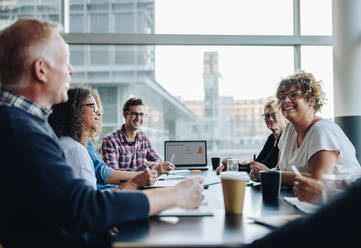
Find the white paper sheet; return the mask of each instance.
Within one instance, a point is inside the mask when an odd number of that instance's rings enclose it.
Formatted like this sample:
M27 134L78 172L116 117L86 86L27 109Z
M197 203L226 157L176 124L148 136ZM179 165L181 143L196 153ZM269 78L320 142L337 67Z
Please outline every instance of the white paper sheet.
M198 217L213 216L213 212L209 210L210 209L206 206L202 206L202 204L199 208L195 209L188 210L180 208L172 208L161 212L156 215L156 216L161 217Z
M297 197L284 197L285 201L296 207L300 210L306 213L311 214L315 212L320 206L313 204L305 202L301 202Z
M143 188L151 188L166 187L170 187L174 186L178 183L182 181L183 180L158 180L154 185L150 186L146 186Z
M191 173L190 170L186 169L187 170L172 170L168 172L170 176L171 175L189 175Z
M255 223L263 225L274 228L275 227L279 227L291 221L302 217L301 215L282 215L278 216L274 216L258 217L248 217L248 219L254 220Z
M181 175L168 175L164 174L160 176L159 176L158 180L162 181L163 180L181 180L186 179L186 177Z

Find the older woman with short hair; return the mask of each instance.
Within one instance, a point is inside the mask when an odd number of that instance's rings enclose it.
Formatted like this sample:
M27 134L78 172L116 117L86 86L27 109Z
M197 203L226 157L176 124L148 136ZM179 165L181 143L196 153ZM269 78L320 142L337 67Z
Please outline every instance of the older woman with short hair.
M276 167L278 161L278 157L279 151L278 146L279 140L286 124L286 120L281 113L279 108L275 99L271 99L266 102L264 109L264 114L262 115L266 124L268 129L272 132L269 136L262 150L258 156L257 155L256 161L264 164L267 168L272 168Z
M271 98L265 103L263 117L268 129L272 132L268 137L267 140L258 156L257 156L255 160L258 164L259 168L264 170L266 169L273 168L277 165L279 152L278 145L279 139L285 126L285 120L280 111L274 98ZM222 161L222 165L216 169L216 173L218 174L226 169L227 157Z

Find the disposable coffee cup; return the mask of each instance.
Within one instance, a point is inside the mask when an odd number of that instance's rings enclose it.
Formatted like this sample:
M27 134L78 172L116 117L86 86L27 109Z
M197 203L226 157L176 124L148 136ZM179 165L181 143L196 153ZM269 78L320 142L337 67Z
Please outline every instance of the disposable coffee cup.
M226 214L242 214L244 198L246 183L249 178L248 174L246 172L242 172L226 171L227 172L222 172L220 176L222 185L223 193L224 203Z
M261 171L260 174L261 187L262 193L263 201L267 203L277 203L279 197L281 185L281 172L277 170L269 170L265 171Z
M220 164L220 157L212 157L211 160L212 165L213 169L213 170L217 170L216 169Z

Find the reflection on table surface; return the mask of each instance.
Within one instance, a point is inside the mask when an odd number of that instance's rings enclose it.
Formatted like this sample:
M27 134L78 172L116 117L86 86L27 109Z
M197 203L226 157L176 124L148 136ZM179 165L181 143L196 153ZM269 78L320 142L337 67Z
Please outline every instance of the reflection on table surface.
M301 212L283 200L282 196L292 196L292 191L283 189L278 203L271 205L263 202L260 188L256 188L246 187L244 206L242 215L225 215L221 184L211 185L208 190L204 190L205 198L205 202L215 215L211 217L153 217L147 220L135 222L126 223L118 227L120 231L118 236L114 242L112 247L184 247L195 246L199 247L222 246L229 246L247 244L259 238L273 230L269 228L255 223L247 217L255 217L281 215L303 214ZM198 173L202 176L215 176L214 171Z

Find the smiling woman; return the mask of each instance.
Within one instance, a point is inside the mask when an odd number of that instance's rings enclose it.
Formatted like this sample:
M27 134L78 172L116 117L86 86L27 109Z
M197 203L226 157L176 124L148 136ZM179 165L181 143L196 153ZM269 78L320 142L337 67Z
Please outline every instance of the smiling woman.
M97 131L100 122L100 118L101 114L98 108L97 104L93 95L91 95L86 99L86 103L82 105L87 108L84 111L84 120L85 132L89 133L88 134L87 137L90 137L91 134Z
M79 87L75 88L71 88L68 92L69 98L67 102L61 103L53 106L53 112L49 117L49 123L58 137L64 151L68 164L72 167L75 177L85 179L87 183L95 189L96 189L96 178L93 163L86 149L86 142L90 133L97 129L100 113L94 111L97 107L94 99L89 88Z
M355 156L355 150L352 144L340 128L332 121L323 119L316 114L324 104L325 98L320 82L316 80L312 74L300 71L282 80L279 85L277 91L277 96L282 113L290 122L286 127L279 143L280 153L279 168L284 171L291 171L291 166L294 165L302 172L308 172L315 179L321 180L324 173L334 173L340 171L349 171L360 167ZM283 175L283 183L292 184L295 176L293 172L288 172Z
M69 101L59 104L53 106L53 112L49 118L49 122L59 139L65 154L68 164L72 167L75 177L85 179L89 185L95 188L104 190L136 189L142 186L148 186L153 184L157 177L157 172L148 170L143 172L119 172L107 167L104 162L100 158L91 140L94 136L100 132L101 124L101 107L100 98L95 90L89 87L81 87L77 86L72 88L68 91ZM122 181L127 181L118 186Z
M324 103L325 99L320 82L316 80L313 74L300 71L284 79L279 83L276 95L278 99L278 104L283 115L289 122L284 129L278 145L279 149L279 157L277 166L282 172L282 184L293 185L295 181L299 182L299 179L292 170L292 165L296 166L301 172L303 177L310 177L317 180L322 180L322 175L326 173L330 174L343 173L348 173L354 181L361 176L361 169L356 157L355 148L339 126L332 121L323 119L315 114L320 110ZM301 188L302 184L296 183L295 190L296 195L302 200L314 201L320 194L318 183L313 184L307 188ZM252 165L251 175L260 176L258 171L268 169L258 164ZM303 195L296 194L303 191Z
M285 126L285 119L280 112L280 110L277 105L276 100L272 98L266 102L264 108L264 112L262 116L268 129L272 132L268 137L267 140L258 156L254 155L254 161L251 162L252 169L250 173L251 178L257 180L258 175L258 171L271 169L277 166L279 150L278 147L278 143L282 133ZM222 162L221 166L216 169L217 175L222 171L227 168L226 166L228 158L225 158ZM256 170L257 175L254 174Z
M323 119L315 114L320 110L324 103L325 99L320 82L316 80L312 73L298 72L286 78L280 82L277 91L277 96L282 113L290 123L286 125L285 129L279 143L280 155L278 165L280 170L284 171L282 178L282 182L288 184L293 184L296 176L291 170L291 166L294 165L302 172L303 176L311 177L317 180L321 180L324 173L348 173L354 180L360 176L360 166L355 155L355 148L339 126L332 121ZM304 199L305 196L298 196Z

